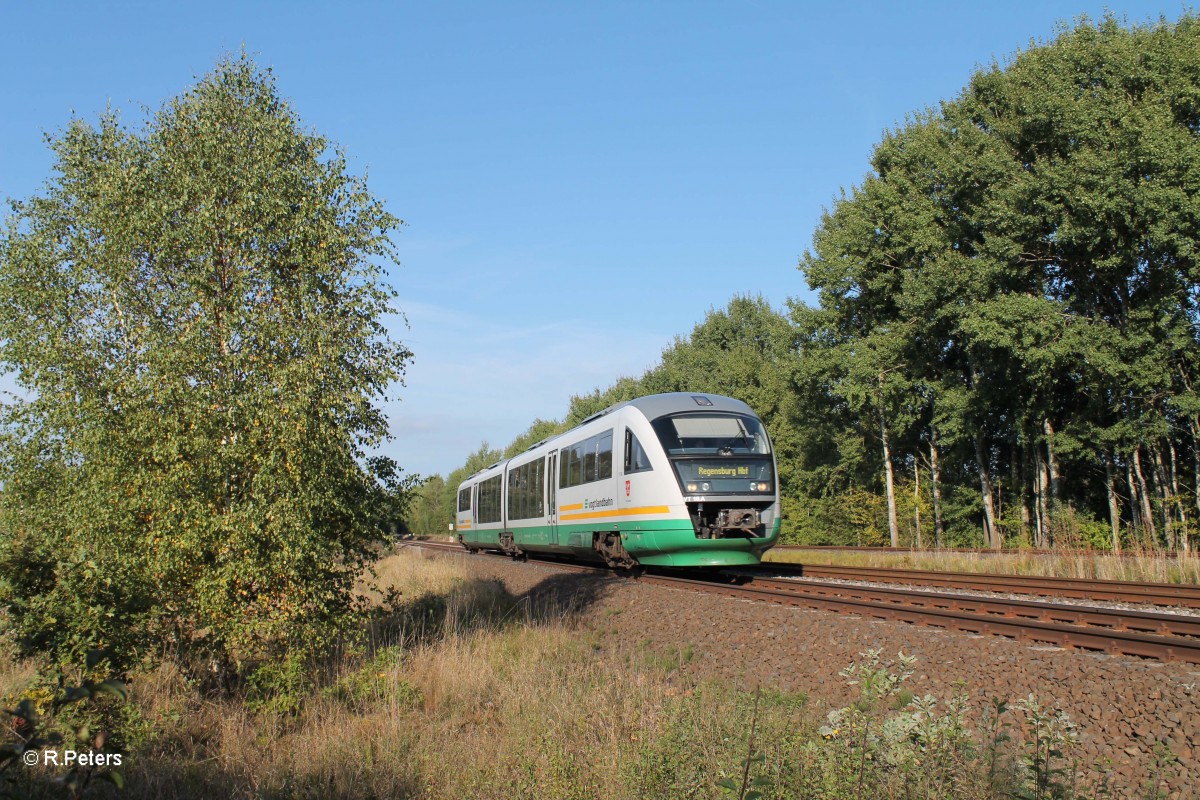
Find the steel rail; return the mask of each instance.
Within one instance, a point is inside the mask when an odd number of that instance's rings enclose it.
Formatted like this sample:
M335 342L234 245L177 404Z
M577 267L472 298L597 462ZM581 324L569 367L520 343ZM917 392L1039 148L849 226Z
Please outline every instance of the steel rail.
M1162 635L1200 637L1200 615L1162 613L1026 600L1001 599L968 595L871 587L849 584L755 578L754 583L786 591L799 591L829 596L869 599L896 604L970 612L981 615L1103 628L1118 631L1129 631Z
M1141 557L1171 559L1200 557L1199 551L1153 550L1130 549L1118 551L1093 549L992 548L931 547L824 545L777 545L772 550L796 552L830 552L909 555L970 555L993 556L1081 556L1105 558L1130 558Z
M1055 623L1029 619L1002 617L965 610L931 607L901 606L889 601L835 596L749 584L742 586L708 583L706 591L732 596L819 609L834 609L879 619L894 620L980 634L989 634L1122 655L1132 655L1167 661L1181 661L1200 664L1200 639L1153 635L1144 633ZM639 580L694 587L698 583L693 579L650 575Z
M983 635L993 635L1115 654L1200 664L1200 617L1017 600L1005 600L932 592L790 580L752 576L750 584L738 585L709 579L650 573L628 575L637 582L790 606L846 612L877 619L891 620ZM614 573L603 566L545 561L555 567L573 571ZM460 546L440 543L414 542L415 546L466 552Z
M983 591L1065 597L1156 605L1200 608L1200 586L1193 584L1178 584L1006 575L991 573L976 573L865 567L849 567L803 564L783 564L768 562L759 569L799 577L961 588Z

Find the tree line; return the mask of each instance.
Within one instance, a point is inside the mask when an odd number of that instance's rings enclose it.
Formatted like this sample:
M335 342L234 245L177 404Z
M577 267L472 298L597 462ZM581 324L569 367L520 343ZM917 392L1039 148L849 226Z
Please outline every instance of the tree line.
M572 398L563 421L537 421L503 452L484 445L449 477L430 480L418 492L409 518L414 528L446 529L460 478L615 402L658 391L708 391L740 397L763 415L778 452L787 541L810 543L1192 549L1200 516L1200 401L1197 356L1200 332L1200 22L1187 14L1178 21L1128 27L1109 17L1096 23L1083 19L1048 41L977 72L958 97L913 115L878 142L863 182L840 194L824 216L798 267L820 300L815 307L793 300L778 311L762 298L736 297L663 352L661 362L640 377Z

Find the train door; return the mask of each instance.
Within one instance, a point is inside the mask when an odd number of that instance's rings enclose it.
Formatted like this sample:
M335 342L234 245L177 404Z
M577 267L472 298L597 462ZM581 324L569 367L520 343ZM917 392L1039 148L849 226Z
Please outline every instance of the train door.
M472 532L477 535L474 537L477 538L478 526L478 517L477 513L478 505L478 483L471 486L470 506L472 525Z
M548 531L547 543L552 546L557 545L557 514L556 491L558 479L557 470L557 451L547 456L546 463L546 508Z

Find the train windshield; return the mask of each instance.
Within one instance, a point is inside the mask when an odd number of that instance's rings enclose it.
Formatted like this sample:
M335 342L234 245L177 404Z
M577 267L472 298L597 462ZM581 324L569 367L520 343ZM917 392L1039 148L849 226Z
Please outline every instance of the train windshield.
M652 425L663 447L670 456L697 456L770 455L769 441L761 422L754 417L730 414L686 414L688 415L669 416L653 421Z
M660 418L651 423L664 449L669 456L685 494L691 496L710 494L774 494L775 478L768 436L761 422L756 417L732 414L688 414Z

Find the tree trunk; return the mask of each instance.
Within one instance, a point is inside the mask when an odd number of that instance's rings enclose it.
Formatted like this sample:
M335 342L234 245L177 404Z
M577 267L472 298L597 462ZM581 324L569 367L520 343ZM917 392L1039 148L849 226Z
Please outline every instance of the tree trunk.
M1042 549L1048 549L1050 545L1050 524L1047 499L1050 481L1045 461L1039 448L1034 451L1036 514L1036 547Z
M881 411L880 424L882 447L885 471L885 487L888 511L888 522L891 545L894 549L899 547L898 523L894 483L894 472L886 423Z
M1035 501L1029 477L1033 475L1031 450L1027 439L1023 439L1021 450L1021 479L1020 483L1021 489L1020 502L1021 510L1021 542L1034 542L1033 524L1034 515L1031 510L1031 506Z
M1194 495L1196 510L1200 515L1200 415L1196 415L1191 422L1193 441L1193 445L1192 449L1193 455Z
M1112 453L1106 449L1103 454L1106 477L1106 486L1110 524L1112 535L1112 551L1119 553L1121 549L1120 544L1120 508L1116 488L1116 470Z
M1137 487L1140 498L1141 506L1142 521L1153 547L1158 545L1156 525L1154 521L1149 492L1141 465L1140 452L1140 446L1135 446L1132 452L1132 466L1137 479Z
M1179 490L1177 455L1174 441L1169 438L1167 439L1169 458L1169 477L1171 493L1171 501L1177 515L1179 523L1176 539L1178 549L1183 552L1188 552L1188 515L1186 505Z
M1134 478L1132 464L1132 458L1128 458L1125 463L1126 471L1126 479L1130 495L1130 507L1132 522L1132 527L1135 533L1140 533L1141 525L1141 514L1138 490Z
M1053 443L1054 429L1049 419L1045 418L1043 422L1043 431L1046 437L1046 446L1050 481L1049 486L1050 512L1054 513L1056 504L1061 501L1062 484L1061 469L1055 454Z
M941 482L939 460L939 448L935 429L931 427L930 432L930 456L931 490L934 520L935 546L941 548L944 540L944 530L941 505L941 492L940 488ZM1198 495L1198 503L1200 503L1200 495Z
M983 530L986 548L998 549L1003 545L997 528L993 500L993 493L988 463L986 458L982 434L977 432L974 441L981 486L981 494L984 510Z
M1153 458L1153 466L1151 477L1155 495L1159 500L1162 517L1162 527L1164 543L1167 550L1175 550L1174 529L1170 500L1168 496L1168 488L1166 472L1162 457L1161 449L1157 447L1151 447L1150 452Z
M1010 451L1008 455L1009 475L1009 495L1007 505L999 507L999 517L1004 518L1019 518L1018 510L1023 503L1023 483L1021 473L1021 454L1023 450L1020 443L1020 435L1015 435L1010 445Z
M919 549L923 548L920 509L920 461L919 457L914 457L914 513L915 535L915 546Z

